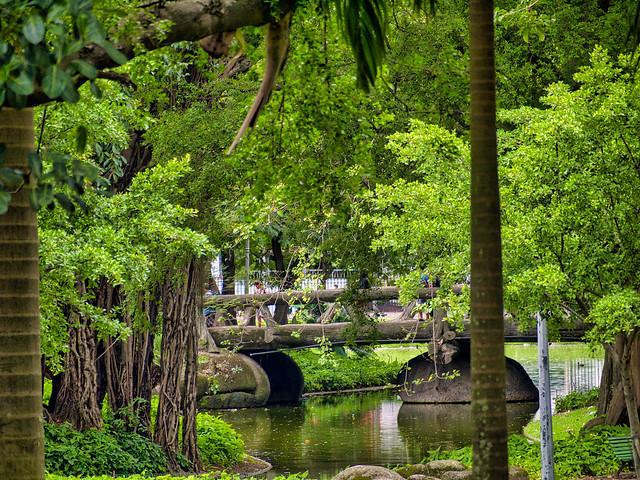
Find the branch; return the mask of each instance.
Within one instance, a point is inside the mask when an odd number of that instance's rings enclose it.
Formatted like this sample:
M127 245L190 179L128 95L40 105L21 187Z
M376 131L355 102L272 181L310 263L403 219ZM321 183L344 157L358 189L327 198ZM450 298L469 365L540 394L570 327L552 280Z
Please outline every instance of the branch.
M264 25L275 21L272 14L272 4L267 0L176 0L171 2L161 2L156 5L148 4L153 8L140 9L140 15L149 19L146 32L139 38L134 40L129 44L117 44L118 50L131 60L136 54L133 48L142 45L149 51L181 41L196 41L215 34L234 31L242 27ZM64 59L65 64L76 58L87 61L100 71L119 66L103 48L93 44L86 47L73 58ZM35 106L53 101L41 91L36 91L27 101L27 106ZM172 25L164 37L159 40L154 27L157 21L167 20ZM293 10L294 2L290 0L281 0L280 5L281 16Z

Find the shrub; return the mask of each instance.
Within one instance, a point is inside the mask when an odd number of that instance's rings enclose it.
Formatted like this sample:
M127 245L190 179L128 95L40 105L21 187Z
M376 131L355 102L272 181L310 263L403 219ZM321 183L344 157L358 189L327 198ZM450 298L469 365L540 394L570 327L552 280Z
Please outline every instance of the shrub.
M160 447L149 440L135 433L110 431L107 427L104 431L90 430L79 432L67 423L62 425L47 423L45 427L45 466L48 472L69 475L86 475L93 474L127 475L143 472L154 474L167 472L167 460Z
M556 398L555 407L557 412L563 412L596 405L598 401L599 393L599 389L597 388L585 391L578 391L572 392L565 396Z
M629 430L625 427L599 426L588 432L574 435L567 439L556 441L554 447L554 462L556 477L567 480L582 478L591 475L602 476L614 473L621 467L605 439L610 436L629 435ZM519 466L526 470L531 480L540 480L541 463L540 456L540 445L536 443L530 443L523 435L512 435L509 439L509 464ZM457 459L467 466L471 466L472 460L472 448L468 446L450 451L445 451L438 449L430 451L423 462L439 459Z
M236 431L228 424L219 418L205 413L199 413L197 416L197 429L198 445L200 450L201 458L205 466L215 466L228 467L241 461L244 455L244 443Z
M301 369L305 380L304 392L333 391L384 385L394 382L402 366L399 362L387 362L374 355L357 354L352 351L348 353L338 354L334 352L327 353L322 355L312 350L287 352Z

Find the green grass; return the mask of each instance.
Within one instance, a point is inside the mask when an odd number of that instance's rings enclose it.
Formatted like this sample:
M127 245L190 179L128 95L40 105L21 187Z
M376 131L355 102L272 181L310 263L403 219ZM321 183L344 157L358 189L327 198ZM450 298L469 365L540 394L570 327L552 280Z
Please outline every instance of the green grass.
M552 420L552 425L554 441L561 440L577 435L586 422L595 417L596 407L587 407L553 415ZM524 433L527 437L539 441L540 433L540 424L539 420L534 420L527 425L524 429Z
M604 354L602 347L594 350L586 344L582 343L552 343L549 347L549 356L551 361L561 361L574 360L580 358L602 358ZM509 343L505 345L505 356L521 362L533 362L537 361L538 355L538 347L536 343Z
M426 344L417 344L415 345L401 345L379 346L375 349L375 353L378 358L388 363L400 363L402 364L427 351Z

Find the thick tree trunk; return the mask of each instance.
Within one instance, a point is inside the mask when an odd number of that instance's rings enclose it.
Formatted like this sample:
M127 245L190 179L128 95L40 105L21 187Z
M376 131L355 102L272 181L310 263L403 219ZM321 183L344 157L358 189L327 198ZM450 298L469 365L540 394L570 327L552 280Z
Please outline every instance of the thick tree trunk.
M190 322L189 315L197 315L197 299L200 294L199 276L196 270L196 261L192 260L183 270L176 280L170 273L161 290L163 305L163 330L161 354L161 373L158 410L154 437L154 441L162 447L167 455L170 469L177 472L180 468L177 462L180 410L183 404L183 397L184 363Z
M503 330L503 304L499 189L497 157L496 124L493 1L485 0L472 0L470 5L471 65L471 266L472 287L471 291L472 383L472 410L474 419L473 466L474 480L499 480L508 478L507 431L505 391L505 369Z
M56 399L53 415L54 419L59 422L70 422L77 430L83 430L102 427L102 418L97 396L97 348L95 331L91 326L91 322L77 312L72 310L69 316L69 349L65 357L65 366L62 383ZM77 285L80 292L83 293L85 288L81 281Z
M635 330L630 337L624 339L623 353L620 359L620 366L622 383L624 396L634 448L633 449L633 458L636 478L640 480L640 419L638 413L638 406L635 400L634 387L630 369L632 348L635 339L639 331Z
M30 189L27 185L13 196L7 212L0 216L0 354L2 365L0 372L0 459L0 478L16 480L40 480L44 478L44 458L40 356L38 233L35 212L31 209L28 197ZM33 113L31 109L15 110L4 107L0 110L0 141L5 147L3 167L27 170L27 154L34 150Z
M202 468L197 441L196 419L197 413L197 405L198 341L197 310L192 312L187 319L189 323L186 346L185 391L183 406L183 428L182 451L183 455L192 462L194 471L199 472Z

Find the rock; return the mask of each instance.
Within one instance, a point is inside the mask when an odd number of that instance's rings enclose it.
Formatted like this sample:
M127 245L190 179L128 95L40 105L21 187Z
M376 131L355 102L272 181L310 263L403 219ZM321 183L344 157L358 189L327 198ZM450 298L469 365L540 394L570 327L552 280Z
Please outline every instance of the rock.
M466 403L471 401L470 347L468 341L458 340L460 350L454 359L448 365L440 365L438 369L440 377L432 381L425 381L435 374L433 362L428 357L421 355L411 360L398 376L398 383L405 386L400 392L400 396L404 403ZM522 366L514 360L506 358L506 398L508 402L538 402L538 390ZM448 373L455 378L442 378Z
M427 470L433 475L439 476L441 473L453 471L465 471L466 467L460 462L456 460L435 460L426 464Z
M444 472L465 470L466 468L462 463L456 460L435 460L425 464L419 464L407 465L397 468L396 471L403 477L408 479L413 477L422 476L429 478L435 476L437 477Z
M432 472L427 468L426 464L415 464L411 465L406 465L395 469L397 473L398 473L403 477L408 479L411 477L420 475L425 476L429 476Z
M362 465L357 465L348 468L338 473L332 480L404 480L402 476L395 472L386 468L378 466Z
M471 470L464 470L462 471L452 471L444 472L441 477L442 480L462 480L471 479L473 476Z
M262 368L252 359L244 355L221 350L220 353L199 354L199 372L197 380L198 396L198 404L200 408L207 409L260 407L265 405L270 395L270 385L268 377Z
M420 474L416 474L409 476L407 480L441 480L436 477Z
M523 468L516 466L510 466L509 469L509 480L529 480L528 474Z

